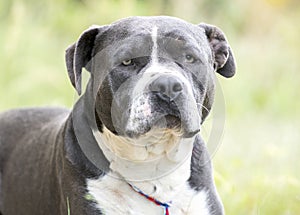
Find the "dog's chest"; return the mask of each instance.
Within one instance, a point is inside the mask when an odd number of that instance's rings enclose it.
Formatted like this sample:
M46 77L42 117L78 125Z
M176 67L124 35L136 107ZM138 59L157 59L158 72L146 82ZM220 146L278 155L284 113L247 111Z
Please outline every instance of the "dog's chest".
M135 191L128 183L110 176L103 176L105 177L95 180L88 180L87 182L89 195L90 194L96 203L97 208L106 215L116 215L120 214L129 215L163 215L165 210L164 206L157 205ZM163 185L158 181L156 182L151 182L151 184L156 184L157 190L161 189L162 194L162 198L168 199L165 203L169 203L170 207L169 208L170 215L209 215L207 195L205 191L196 192L189 187L187 183L185 183L179 187L175 188L165 185L165 187L159 187Z

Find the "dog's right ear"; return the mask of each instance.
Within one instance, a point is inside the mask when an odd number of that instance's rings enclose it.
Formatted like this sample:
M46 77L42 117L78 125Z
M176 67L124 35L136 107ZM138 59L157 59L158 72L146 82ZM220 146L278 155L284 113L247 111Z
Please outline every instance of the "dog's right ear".
M76 42L68 47L65 54L65 58L68 74L71 82L74 87L79 95L81 94L81 80L82 68L84 68L92 58L92 53L96 37L99 33L102 28L103 27L97 26L93 26L88 29L82 33L77 42Z

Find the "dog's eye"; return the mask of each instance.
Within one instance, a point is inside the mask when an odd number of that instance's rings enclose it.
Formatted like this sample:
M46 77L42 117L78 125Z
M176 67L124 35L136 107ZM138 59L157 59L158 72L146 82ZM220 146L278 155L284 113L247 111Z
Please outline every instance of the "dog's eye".
M122 65L127 66L132 65L133 62L130 58L129 60L126 60L122 61Z
M192 55L188 54L185 56L185 58L187 63L194 63L195 61L195 59Z

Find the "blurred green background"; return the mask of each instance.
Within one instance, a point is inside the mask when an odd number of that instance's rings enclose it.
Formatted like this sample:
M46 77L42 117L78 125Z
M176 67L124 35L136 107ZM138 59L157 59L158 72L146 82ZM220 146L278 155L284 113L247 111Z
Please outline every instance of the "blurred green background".
M230 80L218 77L226 102L226 122L222 140L217 152L213 158L216 183L227 213L240 215L249 214L295 215L300 214L300 58L300 2L296 0L239 0L235 1L215 0L92 0L5 0L0 3L0 111L16 107L50 105L63 105L69 107L73 105L75 94L68 79L64 63L64 52L67 46L75 41L83 30L94 24L104 25L123 17L135 15L170 15L179 17L194 23L205 22L219 26L225 32L235 54L238 70L236 76Z

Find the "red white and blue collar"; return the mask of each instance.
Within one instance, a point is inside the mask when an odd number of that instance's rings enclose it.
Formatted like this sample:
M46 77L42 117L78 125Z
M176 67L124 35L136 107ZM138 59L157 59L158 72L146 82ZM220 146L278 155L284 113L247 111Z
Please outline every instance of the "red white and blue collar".
M164 203L144 193L139 189L133 185L132 185L128 183L128 184L134 191L138 193L142 196L144 197L158 206L160 206L164 208L164 215L170 215L169 208L170 207L172 202Z

